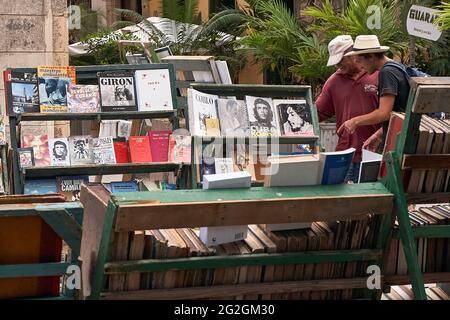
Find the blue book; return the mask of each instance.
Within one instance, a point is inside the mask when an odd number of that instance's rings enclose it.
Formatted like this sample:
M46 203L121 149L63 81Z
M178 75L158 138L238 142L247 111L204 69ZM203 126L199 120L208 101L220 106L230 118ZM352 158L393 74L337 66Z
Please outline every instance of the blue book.
M139 191L138 188L138 184L134 181L127 181L123 182L111 182L111 191L112 193L125 192L135 192Z
M346 176L350 166L352 162L353 156L355 152L355 148L350 148L343 151L329 152L325 152L320 154L320 159L322 171L322 179L320 180L322 185L327 185L340 184L344 182Z
M35 179L31 180L25 180L24 189L24 194L27 195L31 195L31 194L35 195L44 194L57 193L57 184L55 179Z

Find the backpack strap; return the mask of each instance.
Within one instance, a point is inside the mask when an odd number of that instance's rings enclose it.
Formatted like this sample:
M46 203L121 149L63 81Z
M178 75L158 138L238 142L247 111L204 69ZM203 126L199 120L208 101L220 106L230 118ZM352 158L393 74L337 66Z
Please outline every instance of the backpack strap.
M389 61L382 67L387 66L391 66L396 68L402 71L409 83L410 77L410 76L407 72L403 66L396 62L392 61Z

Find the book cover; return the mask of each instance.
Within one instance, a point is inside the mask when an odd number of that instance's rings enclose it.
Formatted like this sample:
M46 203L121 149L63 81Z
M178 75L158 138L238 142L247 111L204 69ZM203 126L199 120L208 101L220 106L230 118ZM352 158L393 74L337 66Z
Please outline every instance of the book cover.
M320 163L318 155L298 155L296 156L287 156L283 157L275 156L270 156L268 159L268 165L264 179L264 186L270 187L279 186L294 186L315 185L319 184L319 177Z
M188 89L188 100L190 128L192 135L201 136L207 136L206 119L218 119L217 115L216 106L215 102L218 97L217 95L212 95L203 93L193 89Z
M249 133L249 127L248 112L247 107L245 101L241 100L229 99L217 99L216 103L217 105L217 110L220 123L221 134L224 136L247 136Z
M112 193L123 192L135 192L139 191L138 188L138 183L137 185L136 181L124 181L122 182L111 182L111 191Z
M100 100L99 89L98 85L79 85L71 84L68 86L67 95L68 111L76 113L93 113L100 112Z
M248 147L244 145L236 145L236 151L234 154L234 171L247 171L252 177L252 181L257 181L257 179L255 169L255 164L257 163L257 159L255 159L255 155L251 152L250 151L250 147Z
M229 173L233 172L233 159L231 158L216 158L214 159L215 163L215 173L218 174L222 174Z
M132 126L132 121L124 120L119 120L117 124L117 137L128 139L131 134Z
M40 111L41 113L68 112L67 93L67 89L70 84L75 84L75 67L65 66L39 66L37 73L39 81L39 89Z
M54 179L34 179L30 180L25 180L24 187L24 193L25 195L29 195L33 194L34 195L43 194L56 193L57 191L57 187L56 180Z
M382 159L382 155L368 150L362 149L362 160L360 164L360 170L359 172L358 183L369 182L377 182L378 178L379 171Z
M49 139L49 149L51 161L51 165L54 166L70 166L70 162L69 145L68 138L56 138L52 139Z
M114 138L118 137L117 136L117 132L118 122L120 120L101 120L99 130L99 137L105 137L110 136Z
M66 201L80 201L80 196L81 184L89 184L89 176L58 176L56 178L57 192L66 195Z
M71 165L76 165L91 164L93 163L92 152L92 138L89 136L74 136L69 138L69 149L70 159Z
M116 160L115 155L113 143L113 139L110 135L109 137L101 137L92 139L92 144L93 160L94 164L116 164Z
M19 167L20 169L33 167L35 165L34 163L33 148L18 148L17 150L19 161ZM1 181L4 178L0 178Z
M14 115L24 113L35 113L40 112L39 100L38 79L36 73L28 73L16 72L8 70L5 74L5 86L9 102L8 107L8 115Z
M116 141L114 143L113 141L115 155L116 161L116 163L127 163L131 162L129 161L128 142Z
M149 131L148 134L150 142L151 151L152 157L153 162L168 162L169 144L169 139L171 134L171 130L162 130L160 131Z
M352 162L353 156L356 148L350 148L344 151L328 152L320 153L320 157L322 178L320 180L322 185L326 185L339 184L343 183L347 174L349 168Z
M152 162L152 157L150 143L149 136L130 136L129 141L130 154L132 163L143 163Z
M138 70L135 72L136 86L136 91L139 111L168 111L173 110L172 90L171 87L169 71L168 69L156 69L152 70Z
M276 116L273 105L273 102L271 98L266 98L250 96L246 96L246 102L249 119L250 131L250 136L277 136L279 131Z
M137 111L136 97L134 76L134 72L100 72L97 74L99 83L101 102L101 108L102 112L121 111Z
M169 157L168 161L172 163L182 163L191 164L191 147L192 139L190 135L172 134L169 139Z
M277 114L280 131L281 136L314 136L314 129L312 123L312 118L311 107L307 104L306 100L272 100Z
M220 126L219 121L218 119L214 119L209 118L205 119L206 130L207 132L207 136L220 136Z
M49 135L48 126L21 125L21 148L32 148L33 152L34 162L36 167L41 167L50 166L51 162L48 143Z

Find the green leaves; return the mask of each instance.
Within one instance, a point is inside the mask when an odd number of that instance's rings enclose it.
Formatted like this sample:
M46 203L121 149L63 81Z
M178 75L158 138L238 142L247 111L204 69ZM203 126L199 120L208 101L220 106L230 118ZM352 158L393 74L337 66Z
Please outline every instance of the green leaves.
M435 21L435 22L439 27L442 31L450 29L450 2L445 2L443 1L441 5L437 7L442 11L438 13L439 17Z

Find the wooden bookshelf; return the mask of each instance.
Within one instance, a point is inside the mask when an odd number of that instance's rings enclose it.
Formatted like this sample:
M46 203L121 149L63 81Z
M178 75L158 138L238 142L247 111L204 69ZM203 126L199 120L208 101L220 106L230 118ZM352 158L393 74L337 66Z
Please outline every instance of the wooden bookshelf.
M15 116L17 122L24 121L44 121L67 120L98 120L131 119L146 119L169 118L176 116L176 110L172 111L160 112L156 111L152 112L140 111L114 112L83 113L26 113Z

